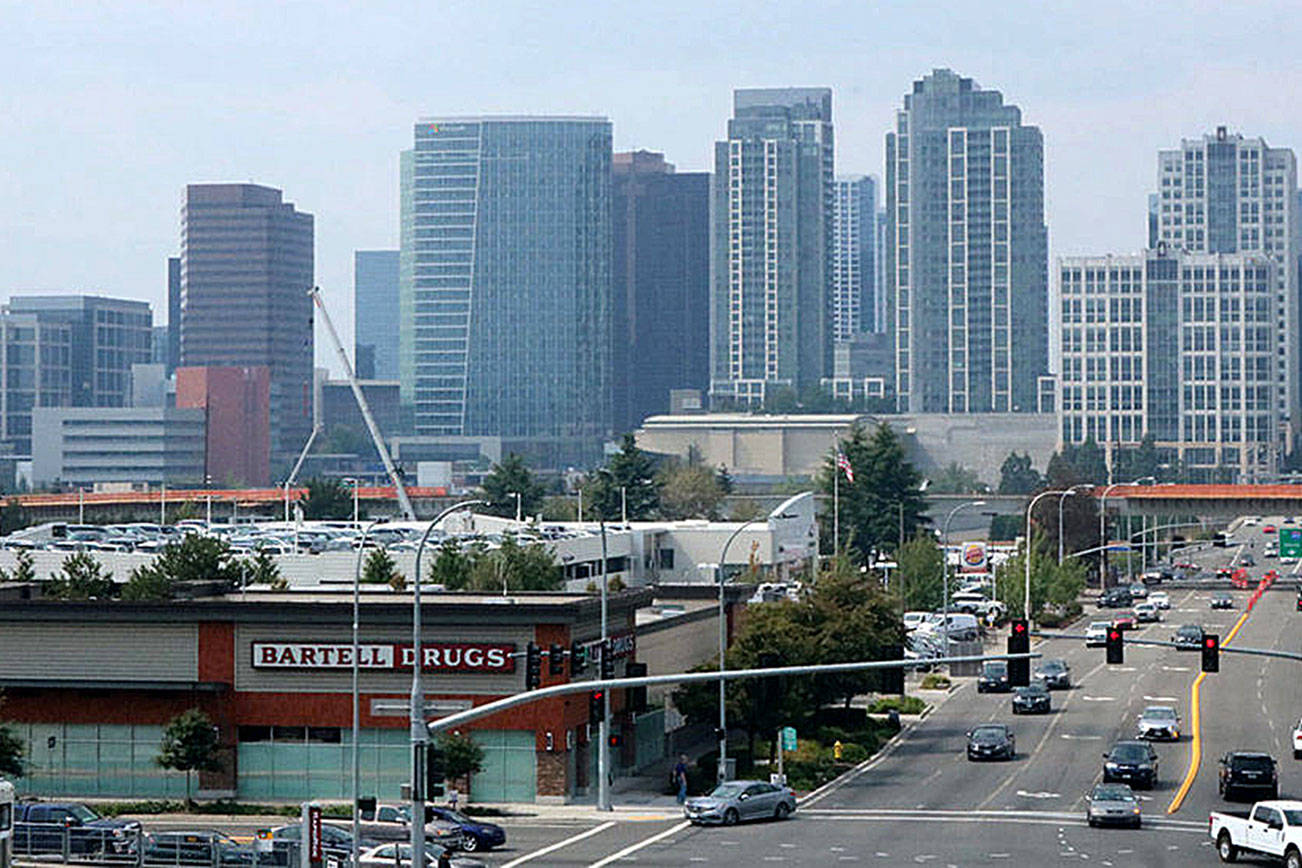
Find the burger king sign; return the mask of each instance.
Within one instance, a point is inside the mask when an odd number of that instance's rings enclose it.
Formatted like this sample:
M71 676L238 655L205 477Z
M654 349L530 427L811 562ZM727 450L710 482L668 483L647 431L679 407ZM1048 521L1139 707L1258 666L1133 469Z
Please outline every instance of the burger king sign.
M961 568L965 571L986 571L988 563L986 546L985 542L970 542L964 544L961 557Z

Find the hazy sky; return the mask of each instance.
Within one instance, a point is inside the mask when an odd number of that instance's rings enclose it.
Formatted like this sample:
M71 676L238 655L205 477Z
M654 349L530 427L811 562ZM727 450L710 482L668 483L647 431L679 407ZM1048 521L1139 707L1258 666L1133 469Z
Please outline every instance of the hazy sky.
M607 2L543 4L504 2L385 3L301 2L0 2L0 297L29 291L94 292L149 300L160 324L166 319L165 258L179 250L179 205L186 182L250 180L282 188L288 199L316 216L316 274L340 331L351 338L352 251L397 245L399 151L410 144L412 121L425 114L516 113L604 114L613 121L616 149L659 149L682 170L708 170L712 143L723 131L734 86L824 85L833 87L837 171L883 174L883 136L911 82L935 67L948 67L1002 93L1044 132L1050 255L1134 251L1146 243L1145 201L1155 173L1156 151L1223 124L1276 146L1302 148L1302 7L1285 2L889 2ZM333 358L318 333L318 360Z

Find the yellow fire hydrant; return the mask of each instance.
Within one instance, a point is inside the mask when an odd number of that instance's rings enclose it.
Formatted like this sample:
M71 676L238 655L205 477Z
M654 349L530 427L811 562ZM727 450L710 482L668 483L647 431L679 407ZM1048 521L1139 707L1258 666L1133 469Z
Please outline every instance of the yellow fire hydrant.
M842 760L843 744L838 740L834 742L833 747L834 760Z

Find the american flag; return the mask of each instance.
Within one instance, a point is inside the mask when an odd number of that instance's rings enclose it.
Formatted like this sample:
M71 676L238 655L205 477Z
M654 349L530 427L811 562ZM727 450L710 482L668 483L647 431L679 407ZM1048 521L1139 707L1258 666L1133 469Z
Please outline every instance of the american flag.
M847 479L852 485L854 482L854 474L852 466L847 456L843 452L838 451L835 458L836 466L845 473Z

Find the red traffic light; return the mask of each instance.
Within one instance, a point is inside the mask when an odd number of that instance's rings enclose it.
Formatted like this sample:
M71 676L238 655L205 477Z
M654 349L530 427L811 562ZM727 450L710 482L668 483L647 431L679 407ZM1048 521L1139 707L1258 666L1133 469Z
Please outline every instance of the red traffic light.
M1019 633L1025 632L1026 628L1026 624L1020 621L1015 621L1012 628L1014 632Z
M1209 637L1205 639L1205 647L1209 648L1209 649L1217 647L1217 640Z
M1110 632L1109 638L1115 641L1120 639L1121 635L1120 631L1114 628Z
M600 690L592 691L592 698L597 701L601 701L604 696L604 691Z

